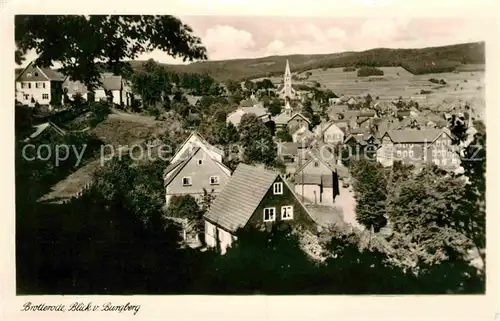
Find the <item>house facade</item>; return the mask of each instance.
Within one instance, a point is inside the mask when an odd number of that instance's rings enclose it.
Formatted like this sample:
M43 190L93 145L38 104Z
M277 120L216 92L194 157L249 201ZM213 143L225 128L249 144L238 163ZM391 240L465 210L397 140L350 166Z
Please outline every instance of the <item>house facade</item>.
M287 101L283 112L275 117L274 120L276 126L276 130L282 130L286 129L288 132L292 133L299 129L303 127L309 128L310 121L306 117L300 113L294 113L288 101Z
M64 76L58 72L49 68L36 67L32 61L16 78L15 87L16 94L15 96L17 101L24 105L34 107L37 103L42 106L48 106L50 110L53 105L61 105L62 101L62 84L64 80Z
M339 180L336 169L334 155L333 153L323 150L316 150L309 152L306 161L298 167L294 175L294 188L296 193L303 202L313 204L334 205L336 196L340 193L339 184Z
M133 97L132 90L122 76L110 74L111 73L102 73L100 80L101 84L95 89L91 91L82 83L78 81L74 81L67 78L63 84L63 89L70 100L74 99L75 95L80 95L87 101L109 101L116 105L125 106L132 106Z
M203 137L196 132L192 132L190 136L183 143L171 159L170 164L164 171L164 183L167 207L173 195L190 195L199 201L203 196L205 192L212 193L214 197L222 190L231 174L230 169L225 166L222 162L224 154L222 150L209 144Z
M228 184L216 199L204 217L205 221L205 240L208 247L219 247L223 255L236 239L238 230L251 227L263 230L270 230L274 225L279 224L290 226L294 229L309 229L313 230L317 228L317 223L293 191L289 184L281 175L276 172L257 167L244 164L239 164Z
M432 130L401 130L389 131L384 134L381 139L381 144L377 152L377 161L386 166L392 166L395 161L400 161L406 164L418 165L434 163L436 165L443 168L453 170L460 166L460 158L457 152L452 145L452 137L448 130L444 129L434 129Z
M344 140L345 132L334 122L329 122L316 127L315 134L320 140L326 144L335 145L342 143Z
M205 192L212 193L214 197L220 193L228 181L231 174L231 170L221 163L219 163L208 155L202 148L198 147L189 158L172 164L165 170L164 182L167 207L173 196L191 195L200 203Z

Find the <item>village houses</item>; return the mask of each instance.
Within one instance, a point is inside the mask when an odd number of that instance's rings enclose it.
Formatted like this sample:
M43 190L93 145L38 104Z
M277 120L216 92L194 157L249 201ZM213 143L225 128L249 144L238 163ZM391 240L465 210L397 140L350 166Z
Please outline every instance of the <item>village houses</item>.
M231 170L225 166L222 162L224 154L220 149L211 145L197 133L193 132L185 142L181 146L172 159L169 166L164 170L164 183L167 207L173 196L189 195L193 196L196 200L200 201L205 193L210 193L215 197L223 189L231 174Z
M37 104L41 106L47 106L50 110L53 105L61 105L62 101L63 93L62 85L65 77L60 73L49 68L42 68L34 65L34 62L30 62L18 75L15 80L16 96L16 100L22 104L33 107Z
M84 84L79 81L74 81L66 78L63 84L63 89L70 100L73 100L76 95L79 95L87 101L102 101L100 100L111 101L114 105L125 106L131 106L134 99L130 85L124 80L122 76L114 75L111 73L102 73L99 82L101 83L91 92Z
M324 145L308 151L305 158L295 171L294 176L295 191L301 198L304 203L327 205L333 205L335 202L335 198L339 193L339 179L337 175L335 155Z
M380 138L381 144L377 152L377 161L386 166L391 166L396 161L401 161L406 164L420 165L425 163L434 164L442 168L449 170L454 170L460 166L460 159L452 143L452 135L448 129L442 128L443 129L421 130L398 130L388 131Z
M240 123L243 116L247 114L254 114L257 118L262 120L264 123L270 121L271 117L269 113L262 103L258 102L255 99L251 98L240 102L240 106L234 111L227 116L226 121L232 123L236 127L238 127Z
M345 133L345 129L341 129L333 120L329 122L321 123L314 129L314 133L317 138L321 141L326 144L335 145L342 143L344 140Z
M317 224L314 218L300 200L284 177L277 172L258 167L245 164L239 164L228 183L220 194L215 200L208 211L204 216L205 224L205 240L208 247L219 247L223 255L226 251L237 238L236 233L241 229L252 227L263 230L270 230L274 224L281 224L290 226L296 230L317 230Z
M288 132L292 133L301 128L305 127L309 128L310 122L305 116L300 113L294 113L287 99L285 107L283 112L275 117L274 120L276 126L276 130L288 130Z

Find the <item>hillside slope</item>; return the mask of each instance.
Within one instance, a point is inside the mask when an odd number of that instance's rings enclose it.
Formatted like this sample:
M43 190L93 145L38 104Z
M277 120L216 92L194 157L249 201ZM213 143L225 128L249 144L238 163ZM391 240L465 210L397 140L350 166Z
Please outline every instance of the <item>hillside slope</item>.
M177 72L199 73L206 73L220 81L231 80L240 80L279 75L283 73L286 59L290 61L292 72L299 72L314 69L364 65L381 67L386 66L401 66L413 74L418 74L438 72L450 72L463 65L485 63L485 42L480 42L416 49L393 49L381 48L358 52L349 52L329 54L273 56L251 59L240 59L217 61L209 61L197 62L186 65L164 65ZM145 61L131 61L131 65L135 70L139 70L141 65Z
M413 74L421 74L437 72L451 72L458 68L463 69L465 65L474 65L473 69L483 68L485 61L485 42L478 42L417 49L394 49L380 48L357 52L348 52L329 54L273 56L249 59L237 59L217 61L205 61L182 65L162 64L175 72L198 73L207 73L218 81L235 80L241 80L282 75L286 61L289 60L292 72L300 72L312 69L345 67L346 66L358 66L363 65L381 67L401 66ZM134 70L140 70L144 60L129 61ZM16 74L21 71L21 68L16 68Z

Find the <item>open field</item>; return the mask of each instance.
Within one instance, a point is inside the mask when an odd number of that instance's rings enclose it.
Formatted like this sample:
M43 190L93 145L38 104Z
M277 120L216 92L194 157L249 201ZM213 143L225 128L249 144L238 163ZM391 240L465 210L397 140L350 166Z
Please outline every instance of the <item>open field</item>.
M463 105L467 102L474 108L475 114L479 117L484 116L485 106L485 94L484 71L475 71L413 75L401 67L380 67L384 72L384 76L366 77L358 77L356 71L350 72L343 72L343 68L316 69L308 71L312 74L307 81L294 81L295 84L310 84L315 81L319 82L324 89L330 89L338 95L352 96L356 98L361 98L369 94L374 98L378 97L381 99L396 100L401 96L405 99L412 98L423 106L433 107L443 104L458 104ZM445 85L435 84L428 80L432 78L443 79L448 83ZM272 82L278 84L282 81L282 77L271 77ZM432 91L427 94L421 94L421 90ZM300 72L299 77L305 74Z

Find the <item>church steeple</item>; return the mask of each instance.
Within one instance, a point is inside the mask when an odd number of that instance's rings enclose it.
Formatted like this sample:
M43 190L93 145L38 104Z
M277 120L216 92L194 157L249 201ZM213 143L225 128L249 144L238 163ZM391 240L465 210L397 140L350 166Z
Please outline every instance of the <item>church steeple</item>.
M286 64L284 76L284 96L290 98L292 98L292 80L290 68L288 58L286 61Z

